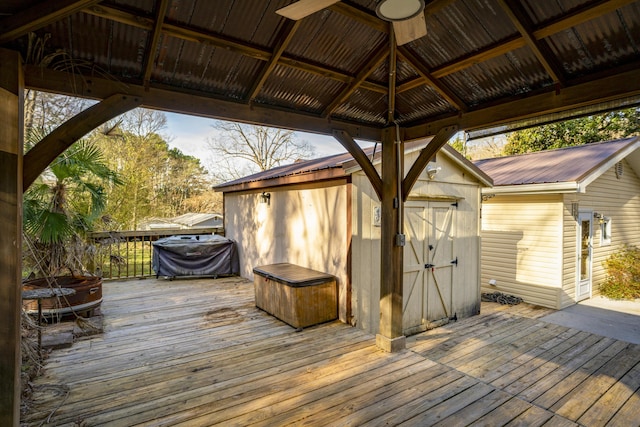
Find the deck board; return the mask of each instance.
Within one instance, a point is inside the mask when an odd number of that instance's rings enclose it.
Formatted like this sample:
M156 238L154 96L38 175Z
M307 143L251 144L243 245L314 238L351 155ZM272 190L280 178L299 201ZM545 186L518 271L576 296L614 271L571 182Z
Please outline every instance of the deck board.
M252 283L240 278L106 282L103 287L104 334L80 338L71 348L52 351L42 376L36 380L29 412L22 425L91 426L144 426L273 425L346 426L416 425L602 426L640 425L640 346L544 322L540 318L551 311L523 304L512 307L483 302L481 314L408 338L406 351L388 355L375 347L375 337L336 321L298 331L255 307Z

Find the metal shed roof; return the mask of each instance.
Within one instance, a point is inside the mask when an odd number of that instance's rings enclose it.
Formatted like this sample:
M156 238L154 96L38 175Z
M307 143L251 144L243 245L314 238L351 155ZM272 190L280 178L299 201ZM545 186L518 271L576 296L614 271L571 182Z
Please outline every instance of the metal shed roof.
M318 159L297 162L253 174L214 187L218 191L226 192L265 188L286 183L299 183L344 178L361 169L351 154L347 152ZM461 155L452 147L445 145L440 152L477 179L485 186L492 186L492 181L490 177ZM409 153L423 149L429 140L421 140L405 144L405 153ZM381 161L381 154L379 147L374 153L375 147L368 147L363 150L367 156L373 160L373 165ZM299 177L293 182L287 182L280 178Z
M599 176L615 163L629 157L628 161L636 172L640 172L640 164L635 153L640 147L640 136L623 139L589 144L584 145L517 155L480 160L473 163L492 178L496 187L513 186L513 191L517 192L519 186L564 183L581 184L585 185Z

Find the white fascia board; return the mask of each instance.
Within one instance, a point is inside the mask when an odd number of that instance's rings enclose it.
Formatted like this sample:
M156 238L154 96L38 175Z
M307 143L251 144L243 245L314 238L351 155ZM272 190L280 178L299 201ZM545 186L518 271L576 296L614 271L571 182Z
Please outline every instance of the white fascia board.
M530 184L500 186L495 186L491 188L482 188L482 195L495 194L538 194L561 193L584 193L586 187L576 182L562 182L558 183Z

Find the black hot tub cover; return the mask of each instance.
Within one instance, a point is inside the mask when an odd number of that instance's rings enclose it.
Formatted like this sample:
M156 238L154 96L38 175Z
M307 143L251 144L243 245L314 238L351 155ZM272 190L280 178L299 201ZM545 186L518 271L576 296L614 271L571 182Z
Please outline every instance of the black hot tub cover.
M235 241L216 235L181 235L162 238L152 243L154 247L152 261L152 267L157 276L167 276L171 277L182 276L202 276L235 275L239 274L239 261Z

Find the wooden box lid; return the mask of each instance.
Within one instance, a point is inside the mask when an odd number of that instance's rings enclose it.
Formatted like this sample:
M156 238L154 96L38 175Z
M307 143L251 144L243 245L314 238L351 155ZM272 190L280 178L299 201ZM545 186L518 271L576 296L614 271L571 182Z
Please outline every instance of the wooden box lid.
M275 264L260 266L253 269L253 273L293 287L313 286L335 280L335 276L289 263L279 263Z

